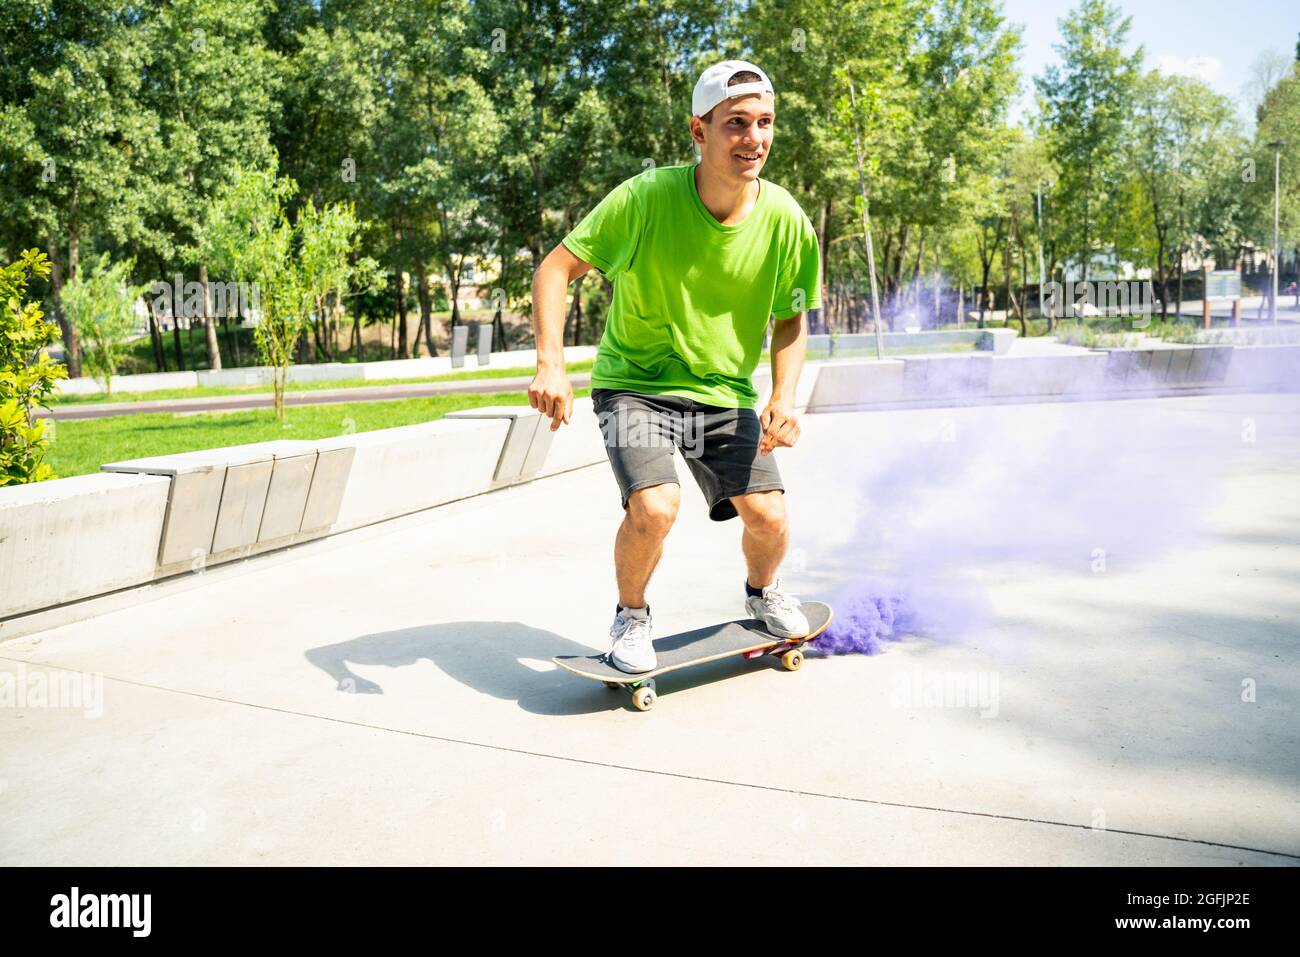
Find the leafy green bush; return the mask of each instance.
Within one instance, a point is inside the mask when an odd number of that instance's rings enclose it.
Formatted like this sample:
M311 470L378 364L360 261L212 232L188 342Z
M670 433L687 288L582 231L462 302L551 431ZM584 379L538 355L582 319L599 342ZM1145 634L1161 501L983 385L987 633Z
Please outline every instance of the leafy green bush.
M51 267L45 254L36 249L23 251L20 259L0 270L0 443L0 487L41 481L55 477L53 470L44 460L51 439L46 434L46 419L32 419L34 409L46 408L54 394L54 381L67 377L66 367L51 360L44 350L59 337L58 325L46 319L37 302L23 302L30 276L45 278L50 275Z

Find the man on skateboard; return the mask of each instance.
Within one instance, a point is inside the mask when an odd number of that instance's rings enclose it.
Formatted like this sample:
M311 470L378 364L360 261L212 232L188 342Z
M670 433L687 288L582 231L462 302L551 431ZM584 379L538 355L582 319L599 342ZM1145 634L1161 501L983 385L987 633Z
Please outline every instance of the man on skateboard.
M795 392L806 349L805 311L820 307L820 257L816 233L804 211L786 190L759 177L774 140L774 88L765 73L752 63L730 59L706 69L694 88L690 125L697 163L650 169L617 185L547 256L533 278L538 370L529 390L530 405L551 418L552 432L570 420L573 398L562 349L566 286L594 266L614 283L613 297L591 378L593 400L626 513L614 545L619 598L608 657L618 669L637 674L657 667L645 590L680 505L680 486L671 455L679 449L708 503L712 521L741 517L747 570L745 612L779 637L806 635L810 627L797 599L784 593L775 574L789 544L784 489L772 450L795 445L800 432L794 410ZM776 320L771 344L772 396L760 415L754 412L757 395L750 378L760 356L769 318Z

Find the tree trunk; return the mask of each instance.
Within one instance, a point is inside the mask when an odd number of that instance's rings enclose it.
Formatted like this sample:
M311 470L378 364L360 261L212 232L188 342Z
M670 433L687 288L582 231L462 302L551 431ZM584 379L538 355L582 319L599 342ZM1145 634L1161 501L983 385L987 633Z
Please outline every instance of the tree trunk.
M173 308L173 336L174 356L176 360L178 371L185 371L186 369L180 334L180 314Z
M1175 310L1175 317L1176 321L1181 321L1181 305L1183 298L1183 251L1181 245L1177 251L1178 256L1177 271L1177 300Z
M52 240L49 244L49 258L51 262L51 294L55 317L60 329L65 351L68 375L71 379L81 376L81 353L78 332L67 318L62 305L62 292L65 280L63 273L60 243ZM75 278L75 264L69 267L66 280L70 281ZM70 249L75 249L75 240L70 240Z
M311 322L312 334L317 354L321 360L328 361L328 354L323 340L322 329L324 318L323 303L321 297L314 297L316 318Z
M208 367L212 370L222 370L222 365L216 327L216 318L213 314L209 292L209 281L206 263L200 263L199 270L199 279L202 291L202 296L204 307L204 327L208 358Z
M410 357L409 349L407 319L408 305L408 282L404 271L399 270L397 274L398 290L397 315L399 356L404 359Z
M426 347L430 357L437 357L436 345L432 337L432 309L427 270L422 260L416 263L417 275L417 294L421 316L421 327L424 333Z
M149 311L148 324L151 342L153 349L155 363L157 371L166 372L165 351L163 345L161 331L157 317L151 307Z

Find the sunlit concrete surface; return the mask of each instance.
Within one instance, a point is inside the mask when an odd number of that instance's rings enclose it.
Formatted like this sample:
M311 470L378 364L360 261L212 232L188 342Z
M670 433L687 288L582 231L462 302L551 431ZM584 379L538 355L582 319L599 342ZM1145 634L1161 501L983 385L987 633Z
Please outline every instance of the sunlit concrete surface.
M822 598L910 583L927 589L938 630L890 643L882 654L810 659L793 675L766 661L731 660L661 678L656 708L638 714L623 695L553 668L551 656L604 650L616 600L610 554L622 508L606 464L477 497L346 536L290 559L269 556L136 606L0 645L0 864L824 863L1292 865L1300 861L1300 667L1300 396L1234 396L806 415L797 447L779 450L793 532L783 579L799 595ZM648 594L657 636L743 615L739 521L713 524L683 462L683 506ZM925 690L966 677L993 697L964 702ZM75 676L83 699L32 700Z

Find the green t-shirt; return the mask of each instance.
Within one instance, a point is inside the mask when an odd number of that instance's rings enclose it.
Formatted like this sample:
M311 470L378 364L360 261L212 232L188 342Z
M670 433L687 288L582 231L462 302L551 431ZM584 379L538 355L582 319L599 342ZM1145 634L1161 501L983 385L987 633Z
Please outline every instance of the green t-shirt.
M770 316L782 320L820 306L820 253L816 234L805 212L785 189L763 179L755 205L739 225L722 225L700 201L694 178L694 164L649 169L614 188L563 240L573 254L591 264L613 282L613 298L591 376L591 387L683 396L714 407L753 408L758 397L750 378L758 363Z

